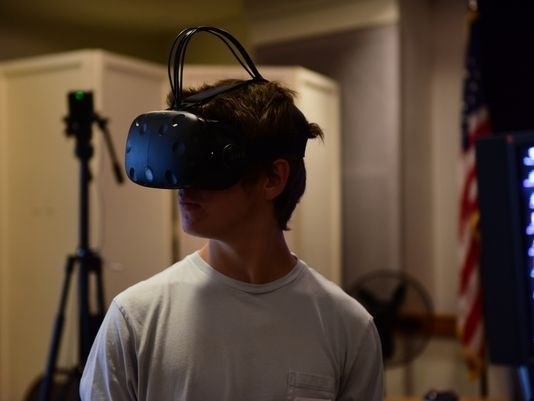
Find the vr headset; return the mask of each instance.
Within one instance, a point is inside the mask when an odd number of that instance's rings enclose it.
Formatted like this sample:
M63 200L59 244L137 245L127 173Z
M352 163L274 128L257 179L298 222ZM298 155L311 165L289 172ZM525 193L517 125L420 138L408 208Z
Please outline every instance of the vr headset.
M125 169L129 179L140 185L153 188L172 189L192 188L219 190L227 188L238 182L253 163L266 155L266 150L275 148L275 143L264 146L250 141L238 128L222 121L206 119L196 115L192 109L209 101L219 95L246 85L267 82L260 74L247 52L237 40L227 32L218 28L202 26L183 30L176 38L169 53L168 72L171 90L174 98L172 108L165 110L146 113L135 118L129 130L126 146ZM182 95L183 72L186 48L193 35L199 32L207 32L221 39L252 78L236 84L209 89L184 99ZM288 151L303 158L307 138L303 138Z

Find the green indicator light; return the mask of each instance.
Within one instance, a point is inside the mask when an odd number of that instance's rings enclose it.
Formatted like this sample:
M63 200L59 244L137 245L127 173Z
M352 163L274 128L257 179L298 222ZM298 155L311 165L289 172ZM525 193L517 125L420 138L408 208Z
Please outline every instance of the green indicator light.
M75 99L79 101L83 100L85 96L85 93L82 91L76 91L75 94Z

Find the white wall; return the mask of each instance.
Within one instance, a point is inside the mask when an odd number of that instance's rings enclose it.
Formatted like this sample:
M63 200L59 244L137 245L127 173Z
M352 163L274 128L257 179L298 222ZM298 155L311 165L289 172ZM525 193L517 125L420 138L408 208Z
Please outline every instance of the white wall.
M261 45L287 41L293 39L314 36L318 36L350 29L391 24L398 19L398 8L396 0L361 0L357 1L343 0L334 1L330 0L294 0L290 2L281 0L275 0L268 2L258 2L254 0L245 0L245 8L247 12L247 18L250 24L250 40L253 45Z
M457 251L458 181L457 169L460 152L460 120L462 89L461 82L463 71L465 39L465 21L464 17L465 5L463 1L449 1L442 0L434 2L431 10L432 26L432 53L431 58L432 70L430 111L432 140L431 152L432 156L432 183L434 225L433 229L434 289L436 306L438 310L452 314L456 313L456 295L458 264Z

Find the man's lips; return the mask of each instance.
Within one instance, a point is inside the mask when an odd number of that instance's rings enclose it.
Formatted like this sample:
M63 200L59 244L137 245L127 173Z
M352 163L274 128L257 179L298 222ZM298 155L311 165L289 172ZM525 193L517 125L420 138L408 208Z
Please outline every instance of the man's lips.
M181 198L180 198L179 202L180 206L186 208L190 209L195 208L200 208L200 203L197 202L186 198L185 199Z
M183 190L178 193L178 201L179 205L183 208L192 209L201 207L201 200L196 192L189 190Z

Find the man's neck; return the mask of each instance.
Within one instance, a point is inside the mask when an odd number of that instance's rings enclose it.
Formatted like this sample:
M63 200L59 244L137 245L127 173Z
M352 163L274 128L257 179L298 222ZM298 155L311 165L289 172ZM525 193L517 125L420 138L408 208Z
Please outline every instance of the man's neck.
M288 274L293 269L297 260L288 249L282 230L274 230L270 234L257 238L242 238L231 243L210 239L200 251L200 255L208 264L221 273L236 280L257 284L262 284L271 282Z

